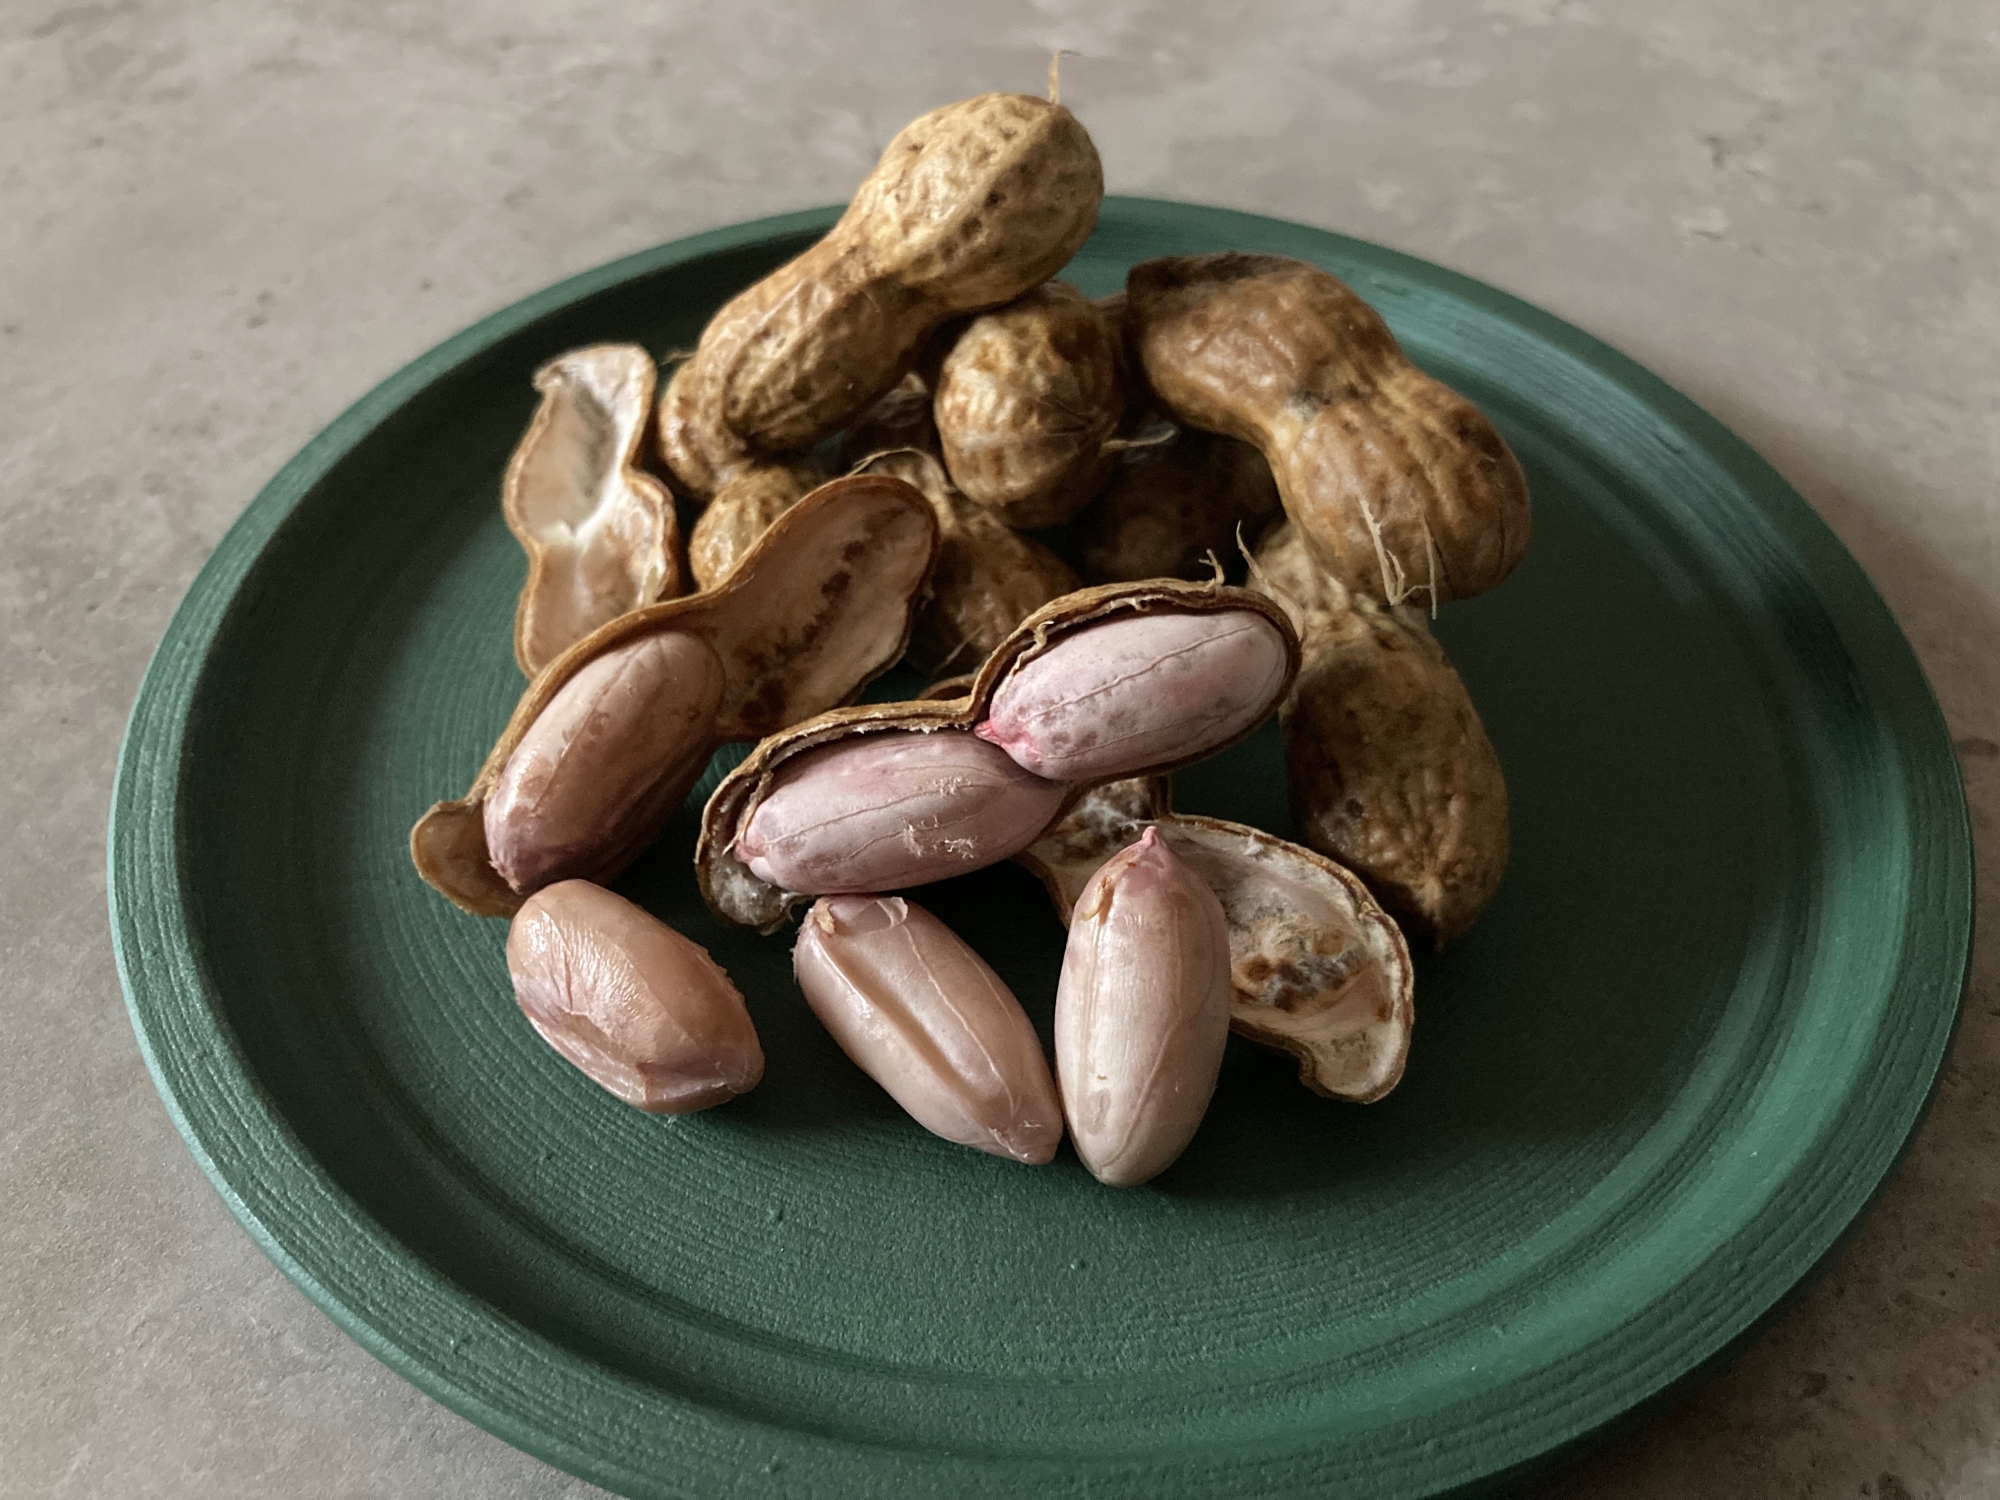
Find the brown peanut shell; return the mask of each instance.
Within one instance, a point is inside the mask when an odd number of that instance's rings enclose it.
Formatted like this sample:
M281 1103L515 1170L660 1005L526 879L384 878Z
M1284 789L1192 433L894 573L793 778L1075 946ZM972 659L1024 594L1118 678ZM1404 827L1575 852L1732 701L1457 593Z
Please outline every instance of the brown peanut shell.
M531 677L577 640L620 614L684 593L688 579L673 502L663 483L637 465L652 419L656 369L650 354L635 344L604 344L570 351L540 367L532 381L542 400L508 466L502 488L502 514L529 558L529 572L517 605L513 651L522 671Z
M411 830L411 856L422 877L461 908L478 915L510 915L523 901L491 866L486 847L483 808L521 738L565 683L596 656L653 632L682 632L704 640L724 664L726 678L714 744L754 739L852 698L903 654L914 609L935 552L937 528L929 503L910 486L887 475L833 480L789 510L771 527L722 583L703 592L622 615L569 647L530 682L465 797L433 805Z
M1258 549L1258 586L1296 610L1304 662L1280 711L1292 813L1308 845L1359 873L1386 907L1442 945L1464 934L1491 900L1503 875L1509 849L1509 798L1498 757L1462 681L1417 609L1389 607L1348 591L1320 571L1290 526L1281 527Z
M780 890L756 876L733 854L734 843L771 787L778 768L794 756L847 738L892 731L970 730L984 719L993 695L1007 674L1074 632L1125 612L1252 610L1278 629L1287 651L1287 685L1297 664L1295 634L1285 611L1260 594L1241 589L1155 580L1140 584L1087 588L1052 601L1020 623L978 668L964 697L838 708L768 736L720 783L705 807L694 861L705 902L725 921L769 932L781 925L802 896ZM1217 744L1193 756L1126 773L1139 776L1161 773L1220 752L1227 744ZM1075 784L1067 806L1096 783Z
M993 509L1010 526L1028 529L1062 525L1084 506L1110 478L1118 456L1106 447L1127 407L1117 335L1098 307L1068 282L1050 281L1010 303L968 320L945 356L937 378L934 412L946 468L962 494Z
M953 317L1001 305L1046 280L1080 247L1093 228L1103 190L1101 163L1087 133L1067 109L1031 95L986 94L932 111L899 131L834 228L810 250L728 302L707 326L694 357L678 370L661 408L661 445L678 490L705 499L751 454L805 450L833 433L891 389L916 362L932 332Z
M1438 603L1475 596L1501 581L1517 565L1529 538L1529 498L1522 470L1492 424L1471 402L1413 366L1377 313L1337 277L1302 260L1234 253L1143 261L1128 274L1127 336L1153 398L1177 422L1250 442L1269 460L1287 511L1312 555L1350 590L1390 602Z
M1112 481L1086 518L1082 569L1089 582L1118 582L1153 577L1202 578L1212 573L1211 556L1225 566L1237 559L1239 533L1253 540L1282 512L1270 464L1248 443L1186 428L1173 428L1168 435L1142 431L1120 454Z
M1247 825L1171 811L1168 778L1156 776L1110 782L1089 792L1015 860L1042 880L1065 925L1091 875L1150 826L1219 897L1229 926L1232 973L1231 1030L1296 1058L1304 1085L1325 1097L1360 1103L1375 1102L1392 1090L1403 1073L1413 1025L1413 966L1404 936L1357 877L1330 859Z

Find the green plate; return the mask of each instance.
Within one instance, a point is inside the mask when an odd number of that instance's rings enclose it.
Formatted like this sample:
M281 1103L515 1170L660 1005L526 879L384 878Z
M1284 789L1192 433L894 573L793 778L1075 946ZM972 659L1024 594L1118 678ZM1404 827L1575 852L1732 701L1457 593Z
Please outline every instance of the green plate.
M685 347L723 297L799 250L833 218L819 211L699 236L594 271L499 313L390 378L293 459L219 545L172 621L127 729L110 836L111 907L132 1022L175 1121L233 1212L286 1273L372 1352L449 1406L549 1462L630 1495L1426 1495L1494 1481L1602 1426L1728 1345L1798 1283L1870 1201L1924 1111L1968 970L1971 882L1966 809L1944 725L1910 649L1856 564L1776 473L1691 403L1595 340L1502 294L1420 262L1314 229L1203 208L1114 198L1068 275L1102 294L1140 257L1246 247L1318 260L1357 285L1421 362L1492 413L1532 477L1537 536L1516 578L1440 621L1512 782L1515 854L1498 901L1466 942L1419 963L1418 1024L1406 1082L1381 1105L1343 1108L1305 1093L1284 1060L1233 1041L1211 1114L1183 1160L1147 1189L1103 1189L1069 1156L1030 1170L930 1138L838 1054L793 989L786 943L719 929L700 906L688 867L690 812L624 887L715 952L746 992L769 1058L761 1088L708 1115L654 1119L615 1103L541 1045L510 1001L501 923L466 918L416 880L404 848L415 815L465 786L518 693L509 622L524 563L497 510L498 476L533 406L529 372L559 350L602 339ZM992 959L1046 1029L1062 938L1041 890L1011 865L934 889L930 904ZM1273 735L1179 778L1183 806L1286 828Z

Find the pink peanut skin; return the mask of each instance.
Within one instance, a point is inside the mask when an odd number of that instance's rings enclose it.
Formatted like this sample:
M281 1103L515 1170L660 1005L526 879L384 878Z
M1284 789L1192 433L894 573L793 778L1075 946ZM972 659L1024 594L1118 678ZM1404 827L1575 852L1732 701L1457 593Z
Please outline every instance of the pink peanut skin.
M927 910L896 897L841 895L821 899L806 916L794 952L795 974L810 1006L847 1055L887 1091L921 1126L946 1140L1025 1163L1040 1164L1052 1159L1063 1132L1061 1108L1039 1038L1013 993L976 952Z
M690 1113L725 1102L756 1085L764 1070L761 1048L742 996L705 950L632 903L587 881L555 883L530 897L513 919L505 950L518 1004L539 1034L562 1056L623 1102L652 1113Z
M554 696L512 752L482 813L490 863L516 892L526 893L571 877L608 880L658 835L706 766L725 683L722 662L706 643L690 635L667 633L644 636L588 662Z
M785 764L734 844L735 855L755 876L784 891L815 895L896 890L958 875L1006 859L1032 842L1060 810L1066 788L1024 772L1007 754L963 730L884 732L805 752Z
M1003 679L976 734L1006 750L1023 768L1052 781L1080 781L1124 776L1187 760L1238 738L1271 712L1285 686L1289 660L1286 642L1272 622L1252 611L1231 609L1188 613L1134 613L1077 631L1016 668Z
M1213 1094L1227 1041L1232 990L1229 929L1219 898L1148 827L1138 842L1114 855L1086 884L1074 908L1054 1012L1057 1074L1072 1141L1089 1171L1110 1186L1132 1186L1149 1180L1175 1161L1193 1137Z

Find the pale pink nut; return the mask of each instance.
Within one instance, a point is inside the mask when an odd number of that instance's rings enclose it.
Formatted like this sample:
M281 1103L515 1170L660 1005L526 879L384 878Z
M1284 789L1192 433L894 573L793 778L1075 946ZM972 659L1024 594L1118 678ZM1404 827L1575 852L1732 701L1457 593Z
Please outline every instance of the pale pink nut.
M607 651L578 670L553 697L514 749L483 809L484 829L490 863L516 892L526 893L563 878L610 879L660 833L706 766L725 683L723 663L705 641L683 634L661 632Z
M1289 655L1286 639L1271 621L1255 611L1233 609L1198 612L1131 613L1079 630L1016 667L1004 677L976 734L1004 748L1024 768L1050 780L1077 781L1124 776L1182 762L1233 741L1272 713L1286 685Z
M1051 1160L1063 1133L1061 1108L1039 1038L1013 993L974 950L929 912L899 898L843 894L822 899L807 913L794 952L795 973L809 1005L847 1055L926 1129L947 1140L1028 1164Z
M1230 936L1220 900L1148 827L1138 842L1115 854L1087 883L1074 908L1054 1012L1057 1075L1072 1142L1091 1173L1110 1186L1144 1183L1173 1163L1194 1136L1214 1091L1228 1034L1231 993Z
M965 730L881 732L810 750L783 764L769 790L734 843L734 854L755 876L784 891L812 895L898 890L962 874L1008 858L1032 842L1058 813L1067 789L1024 772L1009 756Z
M634 904L589 882L574 880L554 884L530 897L513 919L505 949L517 1002L539 1034L562 1056L618 1098L647 1112L685 1114L715 1106L749 1090L761 1079L765 1059L742 996L705 950Z

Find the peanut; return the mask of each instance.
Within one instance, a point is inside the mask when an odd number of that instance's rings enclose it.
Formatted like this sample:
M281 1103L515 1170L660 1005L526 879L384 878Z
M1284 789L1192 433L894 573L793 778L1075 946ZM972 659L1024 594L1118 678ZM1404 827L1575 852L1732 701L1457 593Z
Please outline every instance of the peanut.
M586 881L570 880L544 888L522 905L510 927L505 950L517 1001L536 1031L562 1056L618 1098L647 1112L681 1114L713 1107L749 1090L763 1076L763 1055L743 998L705 950L628 901Z
M1499 434L1476 406L1411 365L1380 316L1339 279L1318 267L1281 257L1232 253L1141 262L1128 275L1127 329L1152 397L1173 421L1251 442L1269 461L1287 510L1309 551L1349 589L1395 603L1417 598L1431 606L1491 589L1517 565L1529 537L1529 499L1522 472Z
M951 346L939 371L934 410L945 463L954 483L969 499L992 508L1010 527L1037 528L1065 523L1108 482L1118 458L1105 445L1115 432L1126 405L1116 333L1096 306L1070 284L1053 280L1001 308L970 319Z
M1401 932L1356 876L1327 858L1250 826L1172 812L1166 777L1110 782L1089 792L1016 859L1043 881L1063 920L1068 921L1087 882L1113 854L1135 843L1150 827L1219 899L1228 923L1231 971L1230 1029L1254 1042L1292 1054L1305 1086L1326 1097L1363 1104L1389 1094L1402 1075L1414 1020L1411 957Z
M1216 561L1230 570L1238 566L1238 530L1254 540L1280 512L1280 500L1268 462L1248 443L1176 427L1169 436L1144 433L1118 455L1118 467L1097 505L1087 515L1082 564L1085 577L1096 584L1159 577L1202 579L1212 577Z
M661 407L661 448L679 489L704 499L754 454L803 451L828 436L898 383L917 359L931 333L950 318L1006 303L1051 277L1089 237L1102 195L1102 168L1088 135L1067 108L1029 95L987 94L933 111L908 125L891 142L833 230L810 250L725 304L705 330L695 356L677 371Z
M803 922L794 952L795 974L810 1006L849 1057L925 1128L947 1140L1026 1163L1050 1161L1062 1135L1062 1113L1037 1033L1011 991L977 953L932 914L899 898L841 894L818 901Z
M734 844L735 855L754 876L782 890L814 895L893 890L935 881L1008 858L1032 841L1059 811L1066 789L1021 770L1007 755L966 732L945 730L932 733L876 733L808 752L785 763Z
M1284 687L1290 668L1289 643L1267 617L1243 609L1193 614L1132 614L1098 623L1024 659L1001 682L976 734L1002 747L1030 772L1055 780L1080 781L1140 773L1205 754L1243 737L1267 716Z
M1508 795L1500 763L1464 684L1416 609L1387 607L1346 590L1318 570L1291 527L1281 527L1257 553L1264 588L1300 611L1303 665L1280 711L1292 810L1306 843L1359 873L1386 906L1443 945L1467 931L1497 891L1510 847Z
M565 683L513 750L484 809L486 844L493 866L516 893L573 877L609 878L662 829L707 764L724 687L724 666L708 644L688 634L666 633L644 637L593 659Z
M1220 902L1149 827L1135 844L1115 855L1086 883L1073 914L1056 1000L1055 1037L1058 1082L1072 1140L1092 1175L1112 1186L1134 1186L1160 1173L1182 1153L1198 1127L1216 1085L1228 1032L1231 986L1228 926Z

